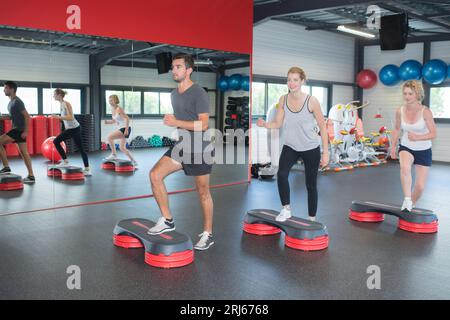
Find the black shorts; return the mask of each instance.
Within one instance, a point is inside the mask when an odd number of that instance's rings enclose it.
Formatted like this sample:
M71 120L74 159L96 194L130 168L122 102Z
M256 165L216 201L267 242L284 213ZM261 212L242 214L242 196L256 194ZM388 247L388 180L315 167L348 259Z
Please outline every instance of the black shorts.
M131 133L131 127L129 127L128 130L128 135L124 137L126 138L130 138L129 137ZM125 135L125 128L122 128L118 130L121 132Z
M15 143L25 143L26 141L26 139L23 139L21 136L23 132L23 131L20 130L15 128L6 133L6 135L7 135L14 140Z
M188 176L201 176L206 175L211 173L212 169L212 164L206 162L204 154L195 154L191 153L187 162L183 161L176 156L177 150L174 156L172 153L176 145L174 145L167 150L164 155L176 161L181 163L184 173ZM183 158L183 150L179 151L179 156ZM214 151L211 155L214 156Z
M431 148L424 150L420 150L418 151L412 150L400 144L399 149L399 154L401 151L405 151L409 153L413 156L414 160L413 164L418 165L420 165L430 167L432 163L432 152Z

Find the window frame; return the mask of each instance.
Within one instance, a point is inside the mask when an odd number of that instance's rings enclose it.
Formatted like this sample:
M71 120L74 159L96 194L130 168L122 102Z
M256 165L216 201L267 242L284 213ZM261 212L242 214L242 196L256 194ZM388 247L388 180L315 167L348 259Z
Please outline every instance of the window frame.
M438 85L430 85L427 89L425 86L425 96L426 94L429 98L428 100L429 102L427 107L431 109L431 89L436 88L444 87L449 89L450 91L450 81L446 81ZM434 118L434 122L437 123L450 123L450 117L445 117L447 118Z

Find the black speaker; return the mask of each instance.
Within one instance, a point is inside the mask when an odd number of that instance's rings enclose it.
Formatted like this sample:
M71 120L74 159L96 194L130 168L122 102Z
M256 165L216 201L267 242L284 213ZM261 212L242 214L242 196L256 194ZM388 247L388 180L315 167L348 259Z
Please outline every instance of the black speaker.
M158 74L162 74L167 73L171 70L172 62L172 56L171 52L164 52L155 55L157 64Z
M379 32L380 38L380 44L381 50L400 50L405 48L407 42L408 32L408 17L406 13L384 16L380 20L381 24Z

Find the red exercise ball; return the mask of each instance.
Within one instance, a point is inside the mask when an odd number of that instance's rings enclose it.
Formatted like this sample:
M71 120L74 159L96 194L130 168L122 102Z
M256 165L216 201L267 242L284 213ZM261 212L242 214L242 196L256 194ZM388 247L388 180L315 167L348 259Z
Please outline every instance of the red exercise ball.
M377 75L373 71L368 69L363 69L365 70L360 71L357 75L356 81L359 87L366 89L369 89L373 87L377 82Z
M43 156L54 163L59 161L62 159L55 146L54 145L53 141L56 137L52 136L52 137L47 138L42 144L41 148ZM61 145L65 152L67 152L66 146L64 142L62 142Z

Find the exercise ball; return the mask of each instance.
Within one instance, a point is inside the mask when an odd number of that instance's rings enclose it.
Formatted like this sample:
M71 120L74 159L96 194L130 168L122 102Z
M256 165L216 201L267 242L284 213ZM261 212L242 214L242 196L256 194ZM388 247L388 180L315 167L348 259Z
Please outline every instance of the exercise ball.
M48 138L42 143L41 148L42 153L44 157L50 161L54 162L54 163L59 161L62 159L55 146L53 142L53 141L56 137L53 136ZM66 146L64 142L61 142L61 145L65 152L67 152Z
M443 82L447 77L447 71L448 67L446 63L444 61L437 59L433 59L429 61L423 66L422 72L424 80L428 83L433 85L437 85Z
M400 65L399 70L399 76L402 80L406 81L407 80L420 80L422 76L422 64L416 60L406 60Z
M377 80L377 76L373 71L368 69L364 69L357 74L356 81L359 87L366 89L370 89L371 88L376 84Z
M218 81L218 85L217 85L220 91L227 91L229 88L229 77L227 76L221 76Z
M450 63L448 66L447 73L447 77L449 77L450 79Z
M385 65L380 71L379 74L379 78L382 83L387 86L393 86L397 84L400 80L400 78L398 74L399 68L395 65L391 64L387 64L389 65Z
M244 76L242 77L241 86L241 90L248 91L249 91L250 83L250 81L249 76Z
M229 82L229 89L234 90L239 90L241 89L242 75L238 74L234 74L230 76L229 79L228 84Z

